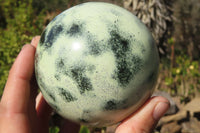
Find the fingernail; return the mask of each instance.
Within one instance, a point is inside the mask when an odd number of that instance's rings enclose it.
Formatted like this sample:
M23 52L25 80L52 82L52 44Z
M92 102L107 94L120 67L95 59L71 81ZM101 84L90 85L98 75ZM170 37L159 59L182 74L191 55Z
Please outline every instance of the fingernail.
M32 38L34 39L31 40L31 45L35 47L40 39L40 36L36 36Z
M157 104L154 110L153 114L153 118L158 121L167 111L169 109L170 105L168 102L161 102Z

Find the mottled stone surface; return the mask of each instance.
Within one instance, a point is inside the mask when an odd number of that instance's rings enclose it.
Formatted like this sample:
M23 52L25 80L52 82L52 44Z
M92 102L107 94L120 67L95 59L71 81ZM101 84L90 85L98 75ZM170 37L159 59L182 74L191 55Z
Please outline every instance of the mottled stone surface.
M159 62L156 46L152 37L147 28L134 15L122 8L117 6L105 3L89 2L73 7L65 11L53 19L43 32L36 52L35 68L38 84L47 102L62 116L71 120L92 126L107 126L118 122L122 120L133 112L145 102L149 98L152 93L152 89L156 81L157 77Z

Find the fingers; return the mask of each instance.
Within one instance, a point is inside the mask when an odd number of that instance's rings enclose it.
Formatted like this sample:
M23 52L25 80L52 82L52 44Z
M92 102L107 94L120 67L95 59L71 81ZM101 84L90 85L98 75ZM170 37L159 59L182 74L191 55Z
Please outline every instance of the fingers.
M35 108L36 103L35 99L36 101L36 97L38 94L38 87L35 75L35 73L34 71L30 82L31 87L30 88L31 92L30 90L30 99L29 103L30 101L29 106L30 111L33 110L35 111L34 114L36 112ZM31 42L31 45L36 48L39 42L40 36L37 36L33 38ZM30 112L31 115L33 112Z
M37 125L38 123L38 129L40 129L40 132L36 132L39 133L47 133L49 128L49 122L52 110L51 108L44 99L41 93L40 92L36 99L36 108L38 121Z
M159 120L164 114L168 109L170 105L168 100L162 97L153 97L141 108L135 113L120 124L116 130L116 133L125 133L123 132L130 133L149 133L152 131Z
M31 44L32 45L36 48L39 42L40 38L40 36L36 36L32 39Z
M38 117L42 118L43 120L47 120L49 117L52 111L51 107L49 106L43 97L41 92L40 92L36 99L36 108Z
M30 100L32 104L31 106L35 108L35 103L36 105L35 101L36 97L38 94L38 87L35 75L35 72L33 72L32 78L30 84L31 82L31 87ZM37 36L33 38L31 42L31 45L35 47L36 48L39 42L40 38L40 36Z
M27 111L28 101L29 101L30 89L30 82L33 72L34 67L34 63L35 47L31 46L33 45L26 45L24 46L16 59L10 71L6 85L4 91L1 102L8 110L14 113L22 113Z

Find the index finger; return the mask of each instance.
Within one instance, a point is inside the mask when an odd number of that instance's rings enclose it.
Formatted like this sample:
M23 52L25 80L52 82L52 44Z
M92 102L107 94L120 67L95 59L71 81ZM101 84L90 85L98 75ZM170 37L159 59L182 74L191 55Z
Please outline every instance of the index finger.
M8 110L13 113L25 113L27 110L28 105L29 101L30 93L30 82L34 69L34 59L36 46L35 46L28 44L24 46L16 59L10 71L6 85L4 89L4 92L1 100L1 104Z

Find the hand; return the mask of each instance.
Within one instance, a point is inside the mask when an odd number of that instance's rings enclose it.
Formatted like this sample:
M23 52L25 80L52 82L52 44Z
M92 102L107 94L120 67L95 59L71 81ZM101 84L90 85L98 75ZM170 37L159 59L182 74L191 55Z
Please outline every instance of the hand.
M129 117L122 122L117 128L115 133L152 133L159 120L165 113L169 108L170 106L169 101L165 98L159 96L157 97L153 97L148 100L139 110L134 113Z
M40 37L35 37L30 44L25 45L22 49L15 61L10 71L8 78L0 104L0 133L48 133L50 115L52 110L46 102L40 93L37 97L37 90L38 88L34 76L34 60L36 48L39 41ZM79 130L79 126L66 122L69 128L63 128L63 131L68 131L71 133ZM72 128L72 126L76 128Z
M34 57L36 48L39 41L39 37L35 37L30 44L28 44L23 47L11 69L9 75L4 91L0 104L0 133L48 133L50 114L52 109L48 105L40 93L37 97L37 87L35 82L33 72L34 74ZM169 102L165 98L159 97L155 97L147 101L146 104L131 116L122 122L116 129L116 133L134 133L147 132L145 133L151 132L162 115L166 112L169 107ZM68 122L66 124L61 130L61 132L78 133L78 125Z

